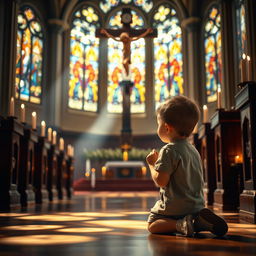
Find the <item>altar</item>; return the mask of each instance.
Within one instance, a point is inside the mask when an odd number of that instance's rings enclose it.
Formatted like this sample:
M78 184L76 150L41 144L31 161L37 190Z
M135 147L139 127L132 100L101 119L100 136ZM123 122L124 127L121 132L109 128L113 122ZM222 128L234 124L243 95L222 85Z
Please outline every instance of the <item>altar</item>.
M146 172L145 174L146 169L145 164L143 161L109 161L105 163L106 171L106 178L137 178L145 176Z

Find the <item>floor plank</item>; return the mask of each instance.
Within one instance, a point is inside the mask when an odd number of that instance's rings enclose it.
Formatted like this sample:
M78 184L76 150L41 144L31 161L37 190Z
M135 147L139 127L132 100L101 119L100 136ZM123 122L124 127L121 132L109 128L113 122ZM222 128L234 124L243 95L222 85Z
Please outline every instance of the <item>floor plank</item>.
M39 256L49 256L59 254L63 256L69 255L80 256L97 256L101 255L122 256L130 255L147 256L152 255L156 256L169 255L201 255L214 256L256 255L256 225L245 223L240 223L238 213L232 212L217 212L229 222L229 233L223 238L218 238L211 234L206 232L198 234L195 238L188 238L172 235L150 235L146 228L146 221L149 210L153 205L158 196L158 192L93 192L79 193L71 200L58 201L40 206L33 207L23 211L19 210L9 213L0 213L0 256L34 255Z

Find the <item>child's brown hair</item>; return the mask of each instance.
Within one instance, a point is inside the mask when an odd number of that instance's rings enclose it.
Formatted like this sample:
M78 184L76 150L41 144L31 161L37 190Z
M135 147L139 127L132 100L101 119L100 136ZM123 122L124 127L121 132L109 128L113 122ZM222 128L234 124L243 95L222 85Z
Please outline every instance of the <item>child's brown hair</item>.
M199 109L196 103L184 96L175 96L165 102L157 108L157 113L164 122L173 126L177 133L181 136L189 137L193 130L199 119L200 113Z

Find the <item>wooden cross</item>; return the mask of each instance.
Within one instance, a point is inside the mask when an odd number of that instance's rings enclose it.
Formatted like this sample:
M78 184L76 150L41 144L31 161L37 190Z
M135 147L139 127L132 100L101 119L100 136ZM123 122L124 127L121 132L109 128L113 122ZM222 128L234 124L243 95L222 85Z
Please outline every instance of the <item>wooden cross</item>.
M123 43L123 66L126 72L127 77L130 77L131 51L131 42L137 40L141 38L149 37L153 38L157 36L157 30L149 28L147 29L132 29L130 25L132 24L132 16L130 8L123 8L122 11L121 18L122 28L118 29L103 29L101 28L96 30L96 37L103 38L111 38L115 40ZM130 79L125 79L119 83L122 88L123 96L123 105L121 139L121 147L125 150L131 147L132 136L131 135L132 133L130 121L131 120L130 109L130 92L133 85L133 82L130 81Z
M119 41L123 43L123 66L126 72L127 77L128 76L130 72L129 68L131 63L131 42L137 40L141 38L150 37L152 38L157 36L157 31L158 30L149 28L147 29L132 29L130 26L132 22L132 18L131 9L129 8L123 8L122 10L121 19L121 23L123 24L122 28L118 29L103 29L101 28L96 30L96 37L103 38L111 38L117 41Z

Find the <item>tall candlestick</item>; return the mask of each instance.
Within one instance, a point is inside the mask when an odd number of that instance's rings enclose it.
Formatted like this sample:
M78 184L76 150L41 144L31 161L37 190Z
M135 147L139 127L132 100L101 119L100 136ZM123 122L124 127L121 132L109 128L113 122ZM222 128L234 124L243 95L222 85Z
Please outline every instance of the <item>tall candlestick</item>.
M10 116L14 116L14 97L11 97L10 102L9 115Z
M247 56L247 81L251 81L252 79L252 70L250 56Z
M217 94L217 108L220 109L221 109L221 89L222 88L218 87Z
M52 144L55 145L56 145L56 141L57 133L56 131L53 131L52 136Z
M42 121L41 124L41 137L45 137L45 133L46 125L45 121Z
M207 123L208 121L208 109L207 105L204 105L203 108L203 123Z
M21 104L21 122L24 123L25 123L25 105L23 104Z
M59 141L59 150L63 151L64 149L64 139L61 137Z
M36 112L32 112L32 129L35 130L36 130L36 122L37 116Z
M247 77L246 76L246 56L243 52L242 58L240 62L241 74L241 82L244 82L245 81Z
M91 170L91 187L94 188L95 188L96 178L96 174L95 176L96 172L95 174L96 170L97 169L93 168Z
M52 128L48 128L48 141L51 142L52 140Z

